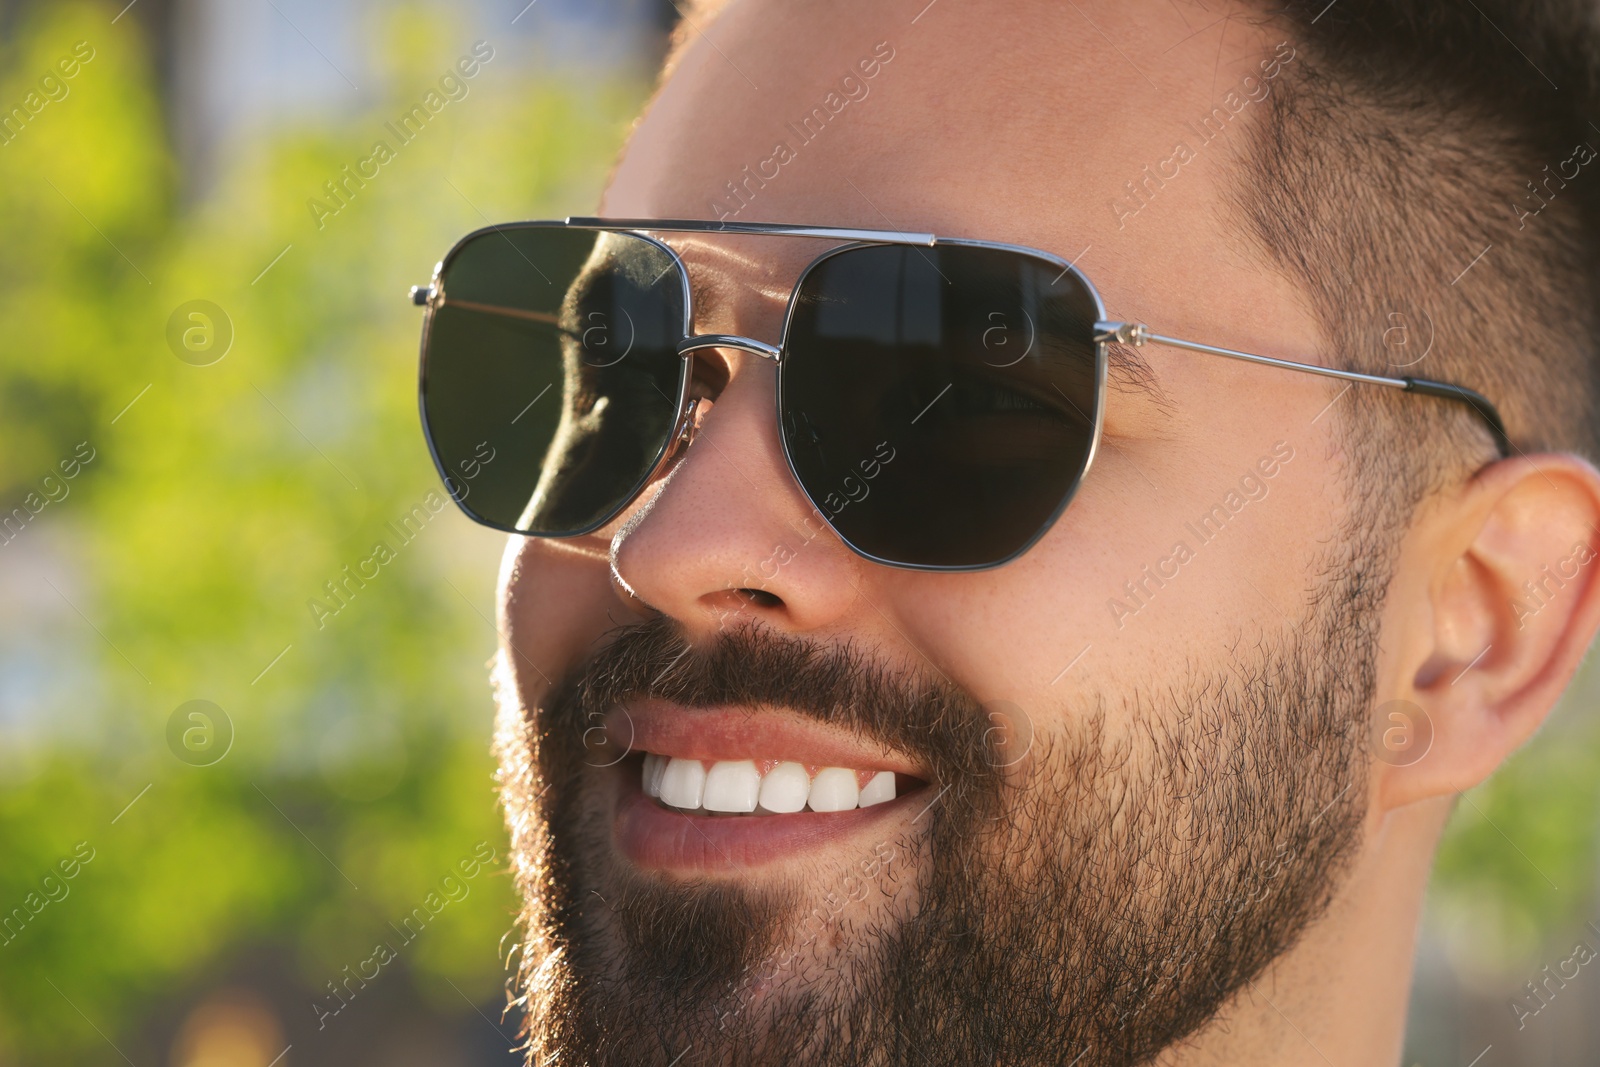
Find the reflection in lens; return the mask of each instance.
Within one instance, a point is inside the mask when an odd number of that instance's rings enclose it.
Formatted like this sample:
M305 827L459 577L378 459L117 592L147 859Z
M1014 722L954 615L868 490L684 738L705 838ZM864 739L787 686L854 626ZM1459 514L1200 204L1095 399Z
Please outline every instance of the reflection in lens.
M465 510L489 524L521 532L555 536L585 532L604 524L630 501L665 450L674 422L684 366L674 346L684 336L686 307L681 269L662 246L633 235L557 227L526 227L487 232L464 244L444 267L425 343L423 399L425 423L442 473Z
M1042 258L1003 249L943 244L934 247L868 246L843 250L816 264L801 282L780 371L785 443L797 476L816 506L855 549L887 562L937 568L979 567L1003 562L1026 548L1050 523L1073 492L1090 455L1101 372L1092 333L1098 303L1077 276Z

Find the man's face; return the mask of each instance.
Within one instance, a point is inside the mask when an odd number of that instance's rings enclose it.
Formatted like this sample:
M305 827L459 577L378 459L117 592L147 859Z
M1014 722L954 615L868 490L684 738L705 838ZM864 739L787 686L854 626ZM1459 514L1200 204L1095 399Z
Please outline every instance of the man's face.
M1384 572L1345 514L1336 390L1308 377L1146 348L1147 375L1112 378L1099 457L1069 509L1021 559L987 572L929 574L869 564L824 530L787 468L776 432L773 364L735 351L706 351L698 377L709 403L687 456L610 527L583 539L512 541L502 572L501 757L530 930L524 963L535 1059L563 1050L563 1062L809 1063L1140 1062L1203 1024L1319 915L1360 836L1367 803L1363 748ZM635 132L601 208L609 217L716 218L927 231L1041 248L1073 261L1095 281L1113 317L1226 346L1326 362L1303 301L1245 245L1228 200L1245 140L1271 86L1262 61L1293 55L1280 33L1186 4L919 5L893 10L744 0L704 28ZM695 330L776 341L795 276L827 244L792 238L664 235L686 259L695 288ZM714 763L801 764L816 808L892 772L896 798L852 810L720 815L674 809L643 793L644 752L679 759L677 791Z

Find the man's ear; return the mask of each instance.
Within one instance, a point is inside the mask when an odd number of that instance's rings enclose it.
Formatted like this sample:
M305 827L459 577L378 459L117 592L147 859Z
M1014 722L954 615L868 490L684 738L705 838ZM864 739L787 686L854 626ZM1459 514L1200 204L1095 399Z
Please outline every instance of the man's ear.
M1375 797L1385 811L1423 799L1458 793L1483 781L1540 726L1577 669L1600 622L1600 472L1572 455L1540 455L1501 461L1485 468L1456 493L1438 498L1421 508L1402 544L1385 609L1373 733Z

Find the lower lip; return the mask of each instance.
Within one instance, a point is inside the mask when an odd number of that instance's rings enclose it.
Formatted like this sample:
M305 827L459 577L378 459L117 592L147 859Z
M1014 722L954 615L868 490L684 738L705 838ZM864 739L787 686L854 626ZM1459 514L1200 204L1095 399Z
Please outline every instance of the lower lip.
M849 837L887 824L903 814L920 789L880 804L835 813L800 812L791 814L710 816L669 809L643 793L637 766L631 774L623 774L613 827L614 838L621 852L637 866L648 869L705 872L742 870L797 856L802 851L827 847Z

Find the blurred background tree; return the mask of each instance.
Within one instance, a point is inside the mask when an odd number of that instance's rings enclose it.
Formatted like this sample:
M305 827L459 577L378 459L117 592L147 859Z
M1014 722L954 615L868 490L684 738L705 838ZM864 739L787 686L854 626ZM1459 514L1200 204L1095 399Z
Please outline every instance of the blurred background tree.
M3 107L47 100L0 148L0 306L7 322L0 348L0 504L24 509L0 543L0 919L23 910L0 935L0 1064L270 1064L392 1064L510 1063L516 1019L505 1019L503 949L514 906L492 787L485 661L494 648L492 586L501 540L448 510L403 543L387 528L438 486L417 427L414 364L419 316L403 297L459 235L490 220L588 212L647 84L661 25L655 8L616 8L611 28L496 6L352 5L336 13L283 0L242 17L225 5L145 3L119 14L120 5L31 4L4 10ZM386 130L482 40L493 54L406 145ZM397 151L373 179L345 184L344 206L320 225L308 205L383 139ZM339 602L326 593L382 539L398 556ZM255 34L266 53L218 74L218 54ZM181 722L171 745L168 720L193 699L221 710ZM559 54L611 32L576 67ZM396 956L370 978L379 942ZM59 463L92 456L68 480ZM69 880L57 865L89 854ZM79 45L73 77L56 66Z
M0 1055L0 1064L234 1066L510 1064L516 1017L504 1015L504 937L514 908L492 789L485 662L494 648L492 585L502 540L446 510L402 546L386 528L438 486L416 425L414 359L419 313L402 299L458 235L491 221L589 212L651 77L673 9L666 3L351 3L143 0L135 4L0 3L0 113L21 105L27 121L0 144L0 522L0 726L0 923ZM1593 976L1520 1032L1507 1004L1544 965L1564 958L1595 917L1598 736L1586 679L1544 733L1487 786L1463 797L1434 882L1406 1062L1460 1066L1493 1041L1495 1064L1599 1062L1600 979ZM494 55L375 177L326 192L480 40ZM325 592L383 539L398 557L336 602ZM68 79L56 65L79 44L90 57ZM380 942L394 954L369 978Z

